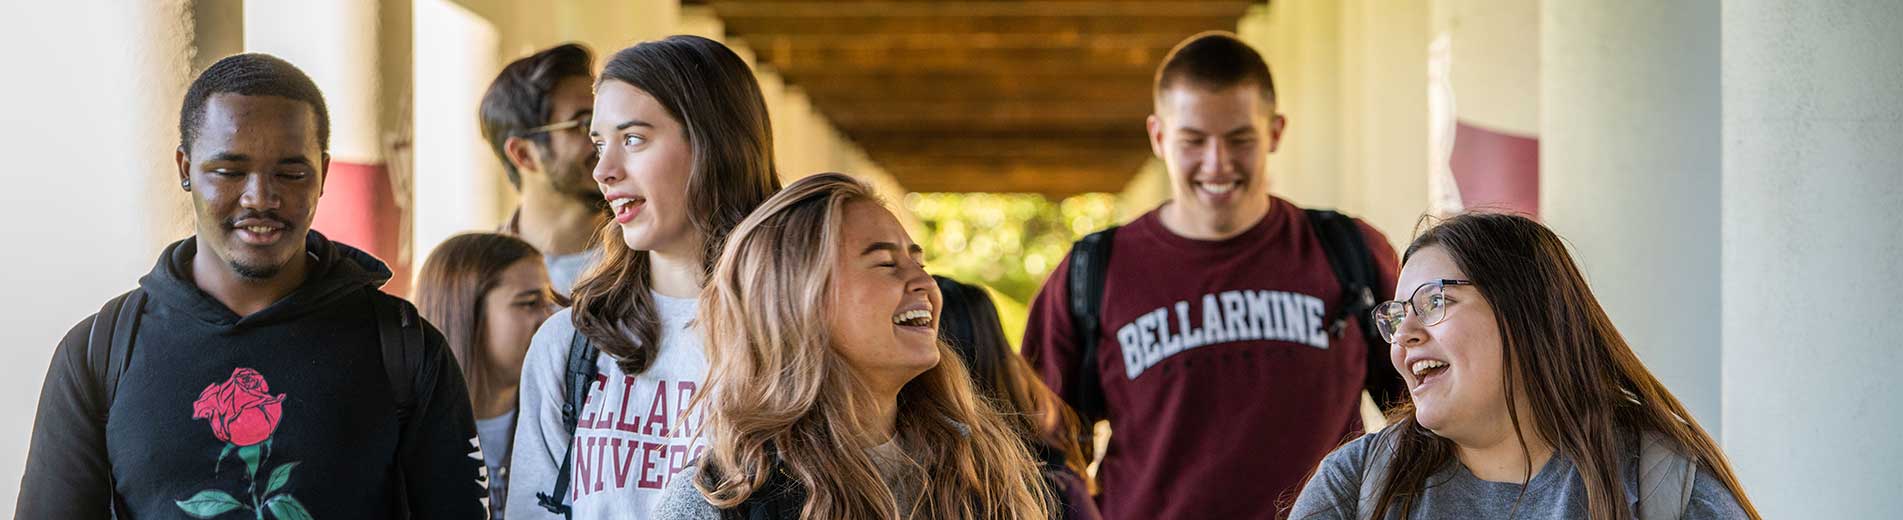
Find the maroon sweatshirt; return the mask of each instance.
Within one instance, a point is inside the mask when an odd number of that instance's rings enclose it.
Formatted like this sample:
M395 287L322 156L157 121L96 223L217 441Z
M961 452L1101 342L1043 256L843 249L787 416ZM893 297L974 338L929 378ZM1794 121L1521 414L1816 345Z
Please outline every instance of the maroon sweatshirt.
M1304 479L1324 456L1360 430L1359 406L1369 350L1354 323L1331 335L1326 320L1340 310L1342 288L1301 208L1275 197L1267 217L1243 234L1221 241L1192 240L1167 231L1155 209L1120 229L1114 236L1101 307L1101 330L1095 362L1113 435L1099 471L1101 509L1106 519L1275 518L1278 500L1292 502ZM1066 264L1056 268L1032 305L1022 351L1050 387L1066 397L1075 395L1082 349L1072 329ZM1398 271L1398 260L1382 233L1357 220L1382 273L1377 299L1390 298Z

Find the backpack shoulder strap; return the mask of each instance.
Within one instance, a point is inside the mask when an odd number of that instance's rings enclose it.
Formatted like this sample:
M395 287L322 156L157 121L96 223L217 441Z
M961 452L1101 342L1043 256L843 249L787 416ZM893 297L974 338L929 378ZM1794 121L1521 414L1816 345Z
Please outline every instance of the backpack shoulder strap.
M1067 396L1073 407L1082 418L1086 428L1107 413L1097 362L1098 345L1101 334L1101 318L1100 311L1116 225L1083 237L1073 246L1069 259L1067 276L1069 298L1068 305L1074 329L1073 333L1081 348L1075 395Z
M101 402L100 411L102 422L114 401L119 380L129 362L131 350L146 296L142 288L137 288L107 301L94 318L88 337L88 362L100 390Z
M1638 520L1679 519L1682 515L1690 500L1696 474L1696 463L1675 449L1669 437L1656 432L1646 431L1641 435L1639 459L1639 475Z
M1380 284L1380 269L1355 219L1336 211L1308 209L1306 213L1333 271L1342 285L1343 295L1339 313L1328 318L1330 336L1344 334L1349 318L1354 318L1369 353L1364 384L1374 402L1385 411L1391 404L1406 398L1406 387L1388 361L1384 341L1369 314L1378 302L1375 290Z
M424 345L424 332L415 307L407 301L383 294L373 289L371 296L378 326L379 340L387 378L391 387L400 425L405 424L414 415L415 399L414 378Z
M547 493L537 492L538 505L552 513L571 517L572 510L565 502L570 486L570 476L574 454L572 437L577 428L580 411L585 404L588 390L598 372L597 363L600 351L595 349L583 333L577 331L572 335L565 366L563 390L565 398L561 408L563 423L571 439L556 477L553 490Z
M1344 302L1339 313L1330 319L1330 333L1340 333L1345 326L1347 318L1373 308L1376 302L1373 289L1378 282L1373 276L1375 269L1363 237L1354 219L1333 210L1306 209L1311 227L1320 241L1331 268L1342 284Z

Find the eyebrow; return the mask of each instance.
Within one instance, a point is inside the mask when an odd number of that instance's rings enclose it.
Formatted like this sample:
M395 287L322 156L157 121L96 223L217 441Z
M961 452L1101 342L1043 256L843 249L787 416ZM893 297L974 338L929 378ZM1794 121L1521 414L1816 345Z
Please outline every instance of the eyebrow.
M897 243L880 241L871 244L860 253L860 257L880 251L891 251L895 253L902 251L908 251L913 254L922 254L922 247L916 244L912 244L907 248L901 248Z
M638 120L630 120L619 124L614 127L615 132L627 129L631 127L640 126L650 129L654 129L654 125L645 121L636 119ZM599 133L592 130L588 133L592 136L599 136Z
M248 162L252 160L250 156L245 154L228 152L220 152L202 162ZM275 164L286 165L300 165L310 167L315 167L315 165L309 158L301 156L290 156L278 160Z
M528 290L524 290L516 293L515 297L519 298L527 296L534 296L539 297L543 291L540 289L530 289Z

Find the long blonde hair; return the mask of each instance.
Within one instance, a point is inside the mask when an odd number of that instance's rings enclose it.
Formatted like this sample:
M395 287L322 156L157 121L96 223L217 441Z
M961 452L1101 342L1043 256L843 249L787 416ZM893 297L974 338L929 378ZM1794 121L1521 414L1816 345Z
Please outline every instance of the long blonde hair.
M715 506L727 510L744 504L778 470L807 492L801 517L830 519L951 518L1014 519L1047 518L1049 496L1035 462L1020 436L975 394L966 369L949 346L939 343L940 364L909 382L898 395L895 439L919 466L918 503L896 505L892 488L882 481L867 451L878 442L859 411L869 409L867 391L835 350L827 325L832 302L833 268L845 205L852 202L879 203L870 187L844 174L828 173L800 179L767 201L732 232L702 295L698 323L704 333L711 368L706 385L689 409L705 413L703 431L710 447L701 460L695 486Z

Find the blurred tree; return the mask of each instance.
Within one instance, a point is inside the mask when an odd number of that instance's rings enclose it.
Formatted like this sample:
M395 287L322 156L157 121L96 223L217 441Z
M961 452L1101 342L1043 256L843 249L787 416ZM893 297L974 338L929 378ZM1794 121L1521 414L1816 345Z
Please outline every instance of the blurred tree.
M914 238L925 248L926 264L931 272L991 288L1008 335L1014 347L1021 338L1028 302L1034 297L1050 272L1063 260L1073 242L1084 235L1113 224L1116 214L1115 196L1103 193L1080 194L1057 201L1034 194L953 193L908 193L903 204L923 225L921 236Z

